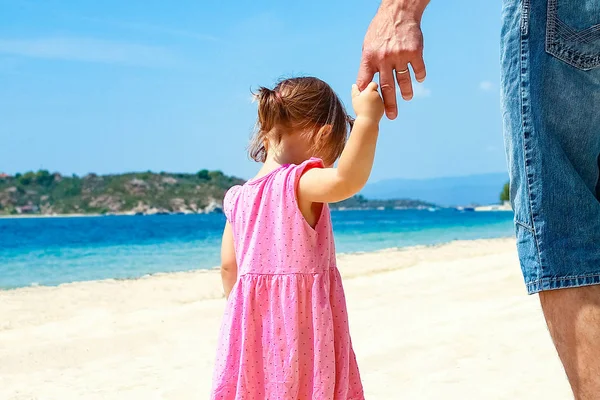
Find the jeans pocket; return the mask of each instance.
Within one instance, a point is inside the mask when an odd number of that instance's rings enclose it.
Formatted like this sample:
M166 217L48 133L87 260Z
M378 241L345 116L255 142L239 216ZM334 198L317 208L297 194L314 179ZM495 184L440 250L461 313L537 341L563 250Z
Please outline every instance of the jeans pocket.
M581 70L589 70L600 67L600 0L548 0L546 35L546 51L555 57Z

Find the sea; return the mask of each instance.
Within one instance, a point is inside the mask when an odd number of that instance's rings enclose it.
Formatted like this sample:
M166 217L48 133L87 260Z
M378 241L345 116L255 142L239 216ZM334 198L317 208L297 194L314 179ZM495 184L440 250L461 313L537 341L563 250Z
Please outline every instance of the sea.
M52 286L79 281L110 279L133 279L152 274L215 268L219 263L220 241L225 218L222 214L195 215L113 216L92 217L0 218L0 289L4 290L30 286ZM443 209L439 210L376 210L332 211L337 253L353 253L414 246L428 246L459 240L508 237L513 236L512 212L477 212Z

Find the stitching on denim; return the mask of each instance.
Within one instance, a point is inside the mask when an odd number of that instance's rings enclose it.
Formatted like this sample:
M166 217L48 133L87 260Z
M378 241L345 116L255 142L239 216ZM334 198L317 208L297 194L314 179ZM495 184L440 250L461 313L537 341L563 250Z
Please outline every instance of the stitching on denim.
M550 17L556 14L556 0L549 0L548 3L547 10L546 33L545 43L546 51L550 53L551 43L551 39L555 34L555 18Z
M528 292L536 292L543 291L542 287L545 282L552 284L560 284L552 289L572 288L595 285L600 285L600 274L588 274L584 275L572 276L557 278L542 278L525 284ZM566 285L560 286L561 283L567 283L567 281L579 280L584 279L590 279L590 278L594 279L598 278L599 282L579 283L574 284L576 285Z
M546 281L557 282L565 280L585 279L586 278L596 278L596 277L600 278L600 273L595 273L591 274L577 275L572 275L563 277L555 278L542 278L542 280Z
M600 38L600 25L596 25L579 32L566 24L558 18L558 0L548 0L546 28L545 49L547 53L572 66L579 69L588 70L592 69L600 65L600 54L587 54L567 48L556 40L559 39L578 42L582 44L588 44Z
M589 70L597 67L600 63L600 53L598 56L592 57L580 54L568 49L564 49L560 48L553 44L547 52L562 61L576 68L584 70Z
M523 0L522 6L521 19L521 34L524 36L528 35L529 29L529 21L530 5L530 1L532 0Z
M532 184L528 171L529 171L528 158L528 149L527 142L525 138L525 132L528 128L530 137L533 132L533 125L528 124L526 129L526 111L525 80L523 77L524 71L529 76L530 67L529 64L529 42L526 37L521 37L520 67L521 113L521 121L524 169L527 185L527 196L529 204L529 212L531 220L531 232L533 236L537 251L537 257L539 265L538 274L541 275L543 270L540 247L537 232L536 234L535 224L531 194L532 192L531 188ZM531 111L531 106L529 96L527 97L529 114ZM530 83L528 80L527 87L530 93ZM532 121L530 117L528 121Z
M576 30L565 23L556 16L553 20L556 24L556 33L564 39L584 43L590 43L600 38L600 25L595 25L589 28L579 31Z
M533 228L524 223L517 220L515 220L515 224L516 224L529 231L530 232L535 234L535 232Z

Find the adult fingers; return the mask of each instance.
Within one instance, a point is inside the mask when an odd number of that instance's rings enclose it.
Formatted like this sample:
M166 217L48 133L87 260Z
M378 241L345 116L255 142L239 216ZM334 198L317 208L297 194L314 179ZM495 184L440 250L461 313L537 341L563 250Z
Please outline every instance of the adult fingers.
M426 76L426 69L422 54L419 54L421 55L415 57L410 61L415 77L418 82L422 82L425 80Z
M407 65L405 64L400 66L396 66L396 79L402 95L403 99L408 101L412 99L413 95L413 91L411 79L411 75Z
M372 64L369 57L364 52L363 54L359 69L357 80L358 89L361 91L365 89L370 82L372 81L374 76L377 71Z
M397 117L397 106L396 99L395 84L393 74L393 70L390 68L385 68L379 72L380 87L384 102L386 115L391 121Z

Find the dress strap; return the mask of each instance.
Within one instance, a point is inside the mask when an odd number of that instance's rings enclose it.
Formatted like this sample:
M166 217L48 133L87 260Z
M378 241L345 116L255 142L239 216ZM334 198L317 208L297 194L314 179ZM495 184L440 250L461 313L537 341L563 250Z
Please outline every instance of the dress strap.
M316 158L311 158L296 166L294 166L292 171L289 175L286 184L286 191L290 194L297 199L297 190L299 181L302 175L309 170L315 168L324 168L323 160Z

